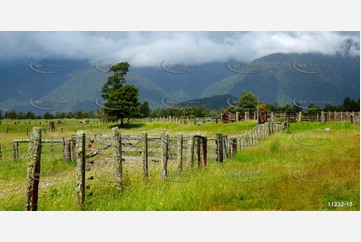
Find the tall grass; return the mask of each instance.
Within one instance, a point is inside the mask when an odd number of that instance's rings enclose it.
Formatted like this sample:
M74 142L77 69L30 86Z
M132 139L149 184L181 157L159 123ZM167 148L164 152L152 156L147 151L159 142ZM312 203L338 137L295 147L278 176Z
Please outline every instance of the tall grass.
M125 163L125 183L121 191L108 178L108 167L94 165L87 174L88 178L93 176L93 180L87 180L86 201L83 210L101 211L194 211L239 210L243 211L266 210L308 211L313 210L360 210L360 157L359 128L347 122L329 122L325 123L291 123L288 130L271 136L256 146L241 151L221 164L198 168L186 168L182 174L177 173L175 165L170 163L169 180L164 180L160 175L160 163L150 162L150 176L148 181L143 181L141 164L133 165ZM49 150L45 150L42 162L43 182L40 183L39 202L39 210L54 211L64 211L77 210L75 192L75 164L65 164L60 157L49 158ZM26 158L18 161L0 163L0 210L25 210ZM135 127L122 131L135 134L146 129L149 133L158 134L165 129L171 134L199 132L211 136L217 131L232 135L240 134L255 124L241 122L236 124L211 124L197 126L187 125L149 123L139 127ZM314 146L303 145L294 141L293 134L301 136L322 137L326 135L328 139ZM344 206L329 206L329 202L344 202ZM352 202L352 206L346 206L346 202Z

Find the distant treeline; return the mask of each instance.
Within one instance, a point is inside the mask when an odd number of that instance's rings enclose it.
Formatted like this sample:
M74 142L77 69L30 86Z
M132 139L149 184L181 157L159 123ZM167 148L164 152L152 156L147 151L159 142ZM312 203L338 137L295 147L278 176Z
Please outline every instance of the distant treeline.
M69 119L74 118L78 119L91 118L97 118L95 113L92 111L88 111L86 112L79 110L75 112L57 112L54 114L47 112L43 115L37 115L32 112L17 112L13 110L6 112L2 112L0 109L0 119L63 119L67 118Z
M145 102L140 106L140 113L134 116L134 118L144 118L149 117L153 118L173 116L174 117L219 117L220 113L224 109L216 110L210 109L203 105L191 106L185 106L166 108L149 109L149 103ZM314 113L322 111L329 112L327 111L335 112L345 111L353 112L351 111L360 112L360 100L356 100L346 97L344 100L342 105L332 105L328 104L323 108L318 107L316 104L311 104L307 106L308 109L302 108L303 104L289 106L291 105L280 106L263 103L256 104L262 112L303 112ZM14 110L6 112L0 111L0 119L72 119L70 118L83 119L87 118L90 119L94 118L105 119L107 118L103 109L96 111L85 111L79 110L75 112L57 112L54 114L47 112L43 115L36 115L31 112L18 112ZM228 106L226 109L232 112L240 111L237 106Z

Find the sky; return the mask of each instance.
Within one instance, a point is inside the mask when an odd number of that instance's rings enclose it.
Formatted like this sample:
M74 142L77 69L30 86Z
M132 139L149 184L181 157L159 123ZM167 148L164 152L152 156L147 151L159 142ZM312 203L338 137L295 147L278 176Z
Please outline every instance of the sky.
M79 31L67 32L57 31L55 32L0 32L0 62L13 61L24 59L57 59L86 60L92 63L96 61L103 61L116 62L127 61L133 66L143 67L148 66L159 66L160 62L164 60L183 63L203 64L213 62L223 62L231 60L248 62L272 53L320 53L330 55L334 55L338 53L345 53L345 43L349 43L347 53L353 56L359 56L360 32L247 32L203 32L199 31L189 32L158 31L150 32L135 32L131 31L125 32L85 32Z

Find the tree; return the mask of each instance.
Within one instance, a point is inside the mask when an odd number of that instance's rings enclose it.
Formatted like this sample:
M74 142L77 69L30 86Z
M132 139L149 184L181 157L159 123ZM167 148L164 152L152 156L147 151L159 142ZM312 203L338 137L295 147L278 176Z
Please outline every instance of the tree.
M55 117L58 119L64 119L66 117L66 113L64 112L56 112Z
M293 108L295 112L299 112L303 111L303 109L298 101L297 101L295 105L293 105Z
M343 110L346 111L351 111L352 107L352 102L350 97L346 97L344 100L343 105Z
M85 117L86 118L90 118L88 119L93 118L95 117L95 116L94 112L90 110L90 111L84 113Z
M99 119L103 122L107 121L106 120L106 115L104 111L104 109L98 109L95 115L95 117Z
M351 97L347 97L344 99L343 106L343 111L347 111L352 112L352 111L359 112L360 110L360 100L356 101L355 100L350 98Z
M127 73L129 69L130 65L126 62L121 62L111 67L110 70L114 74L108 78L102 89L102 96L105 101L104 106L104 110L108 118L112 121L120 120L122 126L124 125L124 121L126 118L128 123L131 117L138 117L140 114L140 110L139 108L140 104L138 100L139 92L138 88L132 85L123 85L126 81L124 77Z
M16 118L21 119L25 119L26 118L26 114L25 113L20 111L17 116L19 116Z
M150 113L149 103L146 101L144 102L140 105L140 113L142 117L149 117Z
M48 112L46 112L43 117L45 119L54 119L54 115L53 115Z
M245 90L244 90L240 96L239 99L238 106L241 110L248 111L256 110L256 109L258 102L257 97L251 91Z
M79 110L75 112L74 117L77 119L83 119L84 117L85 116L83 111Z
M36 117L37 116L33 113L29 111L28 111L26 115L26 118L29 119L35 119Z
M12 111L7 112L7 118L12 119L17 119L18 117L18 115L16 111L14 110L10 110Z
M259 108L259 112L264 113L265 112L269 112L268 105L269 104L264 103L260 103L258 104L257 105L258 110Z
M323 111L327 112L331 111L332 112L336 111L338 112L342 110L342 107L334 105L328 104L326 104L323 110Z
M154 118L159 117L165 117L169 116L169 109L167 108L156 108L158 109L151 110L150 115L150 117Z
M316 104L311 103L308 108L308 111L306 112L311 113L319 113L321 111L319 106L315 105Z
M66 118L69 119L74 118L74 114L72 112L68 112L66 115Z
M291 106L287 104L288 105L285 105L284 107L280 107L279 106L278 111L283 112L294 112L294 110Z

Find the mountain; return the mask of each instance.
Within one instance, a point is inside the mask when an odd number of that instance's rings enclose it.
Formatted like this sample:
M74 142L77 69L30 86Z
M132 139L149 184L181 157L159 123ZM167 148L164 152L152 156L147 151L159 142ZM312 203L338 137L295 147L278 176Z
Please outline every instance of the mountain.
M56 100L65 99L72 105L68 105L67 110L92 110L101 108L101 89L110 75L105 73L100 72L93 68L86 68L84 69L74 71L70 76L63 84L47 94L42 99L48 100L52 98ZM125 84L134 85L139 89L140 101L148 101L151 106L160 106L160 98L168 95L163 90L147 79L133 72L129 72L125 77L127 81ZM79 90L81 90L81 95L79 95ZM97 98L100 101L96 102Z
M220 111L225 108L231 104L233 104L232 101L237 100L237 98L233 96L228 94L223 94L225 95L217 95L215 96L202 98L184 101L179 103L177 106L183 107L190 106L205 106L209 109L213 110Z
M198 65L191 63L170 63L165 60L155 67L131 67L126 77L127 83L138 87L140 91L140 101L148 101L151 108L163 107L162 100L167 99L175 103L201 103L212 109L218 110L229 97L238 98L243 90L250 90L262 101L269 103L282 105L291 104L294 99L301 100L310 100L329 103L335 105L341 104L343 100L347 96L356 100L360 98L360 56L352 57L346 54L339 54L334 56L318 54L288 54L276 53L256 59L250 63L239 62L232 60L225 63L211 63ZM0 108L4 111L12 109L25 112L29 111L39 114L43 114L47 111L55 113L61 111L91 110L95 111L101 107L101 89L110 74L97 68L95 64L86 61L60 60L31 60L26 59L16 62L0 62Z
M292 104L293 99L303 100L326 101L333 104L340 104L346 96L353 98L359 99L360 95L359 91L360 87L360 58L341 55L334 56L330 56L318 54L286 54L276 53L255 60L241 69L233 68L234 74L207 87L201 95L201 97L208 97L216 95L229 94L238 97L243 89L252 91L262 101L269 103L277 103L281 105Z
M13 108L18 110L19 104L26 103L32 97L40 97L44 96L44 93L48 93L64 83L64 81L72 71L83 67L88 64L82 61L60 60L44 60L38 61L27 59L24 60L7 62L0 62L0 109L5 110ZM29 107L23 107L18 111L29 110ZM45 68L43 63L47 63L50 68ZM41 73L46 71L54 73L50 74ZM43 66L43 68L38 66Z
M75 69L70 69L62 72L51 74L47 74L37 73L24 67L24 65L15 64L17 65L8 66L8 73L4 71L0 80L5 88L0 89L1 104L0 109L13 109L24 112L31 111L37 114L42 114L46 112L64 112L80 110L96 110L101 108L102 101L101 94L101 90L110 74L105 72L100 71L88 63L84 62L78 64ZM151 107L161 107L160 101L162 97L168 97L167 93L151 81L133 72L129 72L126 76L127 84L134 85L139 88L140 101L148 101ZM68 63L67 66L75 66Z
M201 97L200 96L206 88L224 78L228 77L232 73L227 68L225 63L211 63L198 65L190 63L187 64L183 63L178 64L176 63L169 63L165 61L156 67L131 68L131 70L151 80L165 91L168 95L180 100L187 100Z

